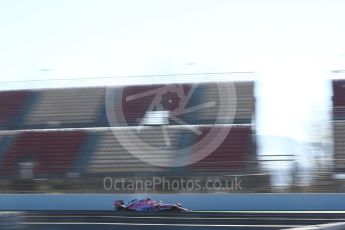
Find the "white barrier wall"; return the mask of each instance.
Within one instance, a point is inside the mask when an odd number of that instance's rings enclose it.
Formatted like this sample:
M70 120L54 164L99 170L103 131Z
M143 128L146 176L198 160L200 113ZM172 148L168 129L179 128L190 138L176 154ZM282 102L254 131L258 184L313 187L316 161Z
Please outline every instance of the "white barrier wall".
M183 204L187 208L195 210L278 210L284 211L295 210L305 211L310 210L328 210L332 211L345 210L345 194L281 194L277 193L263 194L191 194L152 194L150 197L155 200L162 200L169 203L174 203L178 202ZM72 194L74 195L58 194L2 194L0 197L0 210L57 210L112 210L112 204L115 199L123 199L125 202L135 198L142 198L150 196L143 194L128 195L122 194Z

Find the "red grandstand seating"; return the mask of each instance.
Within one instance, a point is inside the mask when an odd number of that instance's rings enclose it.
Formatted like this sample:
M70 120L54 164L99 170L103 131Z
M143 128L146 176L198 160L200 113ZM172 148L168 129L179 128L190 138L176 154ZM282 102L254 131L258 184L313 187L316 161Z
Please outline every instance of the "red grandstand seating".
M251 139L252 132L250 126L236 126L232 127L228 126L224 126L220 127L216 127L216 129L230 129L230 131L220 146L212 153L205 158L196 163L191 165L191 169L197 171L201 171L205 170L210 171L228 171L245 169L247 162L251 146L252 146ZM203 134L194 141L197 141L205 135L210 128L204 128ZM199 149L194 149L194 155L197 150ZM204 146L200 146L203 148Z
M83 127L99 125L97 122L98 117L104 105L104 100L105 88L96 87L87 88L47 89L37 91L38 95L36 102L32 106L25 120L27 126L37 128L56 127L60 128L65 127Z
M345 80L334 80L333 83L333 115L337 117L337 116L345 116ZM343 117L344 120L345 117Z
M332 85L333 83L333 129L334 149L333 162L334 166L334 170L337 172L343 173L345 168L345 160L344 162L345 151L344 141L345 133L345 80L333 80Z
M22 109L23 104L29 93L28 91L2 91L4 92L0 92L0 126L5 125L7 125L13 118L17 116L20 111L21 107Z
M62 174L67 172L76 158L81 147L83 141L86 137L85 133L81 131L57 131L53 132L26 132L19 134L13 144L9 148L5 155L0 168L1 175L12 175L16 173L18 163L28 158L35 162L36 166L34 171L35 175L50 174Z
M35 174L62 174L67 172L76 158L86 136L86 132L76 131L62 131L42 132L37 130L47 128L81 127L85 128L107 126L106 119L98 122L100 115L104 106L104 100L105 88L75 88L71 89L49 89L37 91L37 100L33 104L24 120L25 124L20 124L20 129L37 129L36 132L25 132L14 134L3 134L14 136L14 141L9 147L5 146L5 151L0 160L0 175L16 175L18 163L27 160L36 162ZM209 156L197 163L190 166L194 170L222 170L243 169L246 165L247 157L251 147L251 128L246 126L234 126L224 142ZM112 132L102 136L94 153L91 153L89 172L100 173L109 172L127 172L129 168L121 161L116 158L128 158L132 168L137 167L138 159L132 156L118 143L110 143L113 139ZM114 98L117 105L121 102L125 117L130 125L138 125L145 115L156 94L136 98L132 96L164 87L181 86L171 84L167 85L131 86L124 87L122 102L116 101L119 98ZM7 122L19 112L29 91L0 92L0 111L5 111L0 113L0 127L3 121ZM253 82L236 84L238 101L245 105L237 107L239 118L251 122L250 118L255 111L255 106L253 92ZM222 111L229 109L226 104L219 107L225 107L219 112L217 106L204 109L180 118L190 124L198 125L212 123L218 113L222 115ZM204 83L199 85L195 92L199 101L191 99L192 103L199 104L216 101L219 97L219 93L214 84ZM174 95L171 89L164 92L160 91L162 105L166 110L175 109L184 98L179 95ZM149 136L144 131L140 133L148 143L165 144L160 128L157 128L159 132L151 132L155 135ZM173 155L173 145L166 150L168 162ZM184 84L182 87L185 94L190 92L191 84ZM173 140L179 140L180 132L174 136ZM230 126L222 126L218 129L228 129ZM116 166L121 162L125 165L121 168ZM114 145L119 152L114 155ZM227 118L222 121L227 124ZM149 152L154 157L155 152ZM141 162L141 166L148 168ZM209 100L202 101L204 97ZM189 104L186 108L194 106Z

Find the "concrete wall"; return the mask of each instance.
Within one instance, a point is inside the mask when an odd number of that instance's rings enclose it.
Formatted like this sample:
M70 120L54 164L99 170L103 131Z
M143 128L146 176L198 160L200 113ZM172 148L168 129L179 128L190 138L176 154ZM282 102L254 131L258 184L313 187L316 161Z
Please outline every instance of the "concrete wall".
M187 208L195 210L283 210L299 210L303 211L308 210L345 210L345 194L162 194L155 194L150 197L156 200L162 200L170 203L174 203L178 202L183 204ZM143 194L129 195L118 194L114 195L102 194L74 194L72 195L60 194L0 194L0 210L93 210L111 210L114 199L123 199L125 202L135 198L143 198L148 196Z

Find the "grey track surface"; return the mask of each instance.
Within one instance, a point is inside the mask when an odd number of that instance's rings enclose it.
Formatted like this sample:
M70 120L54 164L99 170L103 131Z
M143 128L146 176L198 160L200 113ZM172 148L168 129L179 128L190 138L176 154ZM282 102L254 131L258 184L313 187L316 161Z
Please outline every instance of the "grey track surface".
M283 212L206 212L180 213L139 213L131 212L123 213L112 211L32 211L26 213L25 219L28 226L27 230L41 230L45 229L56 230L83 229L87 230L102 229L122 229L126 230L139 229L148 229L152 230L165 229L169 230L174 229L269 229L285 229L302 226L345 221L345 212L333 212L329 213L321 212L300 212L296 213L292 212L287 213Z

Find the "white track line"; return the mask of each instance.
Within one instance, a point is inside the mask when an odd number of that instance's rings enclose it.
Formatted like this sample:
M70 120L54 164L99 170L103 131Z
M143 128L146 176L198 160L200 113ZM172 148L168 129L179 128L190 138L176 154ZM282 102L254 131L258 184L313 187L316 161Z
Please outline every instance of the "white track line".
M120 225L141 226L172 226L181 227L185 226L186 227L253 227L257 228L272 227L283 228L292 227L303 227L303 225L227 225L217 224L213 225L207 224L174 224L156 223L158 224L150 223L97 223L79 222L75 222L71 223L67 222L24 222L24 224L29 225Z

